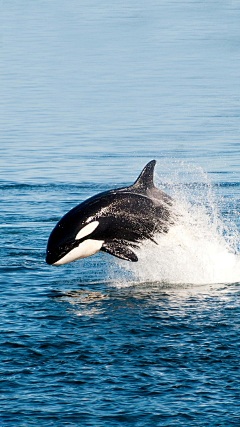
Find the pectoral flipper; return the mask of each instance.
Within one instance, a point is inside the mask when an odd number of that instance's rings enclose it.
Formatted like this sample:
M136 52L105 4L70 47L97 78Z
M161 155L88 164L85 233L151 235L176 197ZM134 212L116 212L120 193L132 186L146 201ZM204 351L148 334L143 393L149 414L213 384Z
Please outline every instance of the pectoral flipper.
M138 258L136 254L125 244L118 241L108 241L103 243L101 250L119 258L129 261L136 262L138 261Z

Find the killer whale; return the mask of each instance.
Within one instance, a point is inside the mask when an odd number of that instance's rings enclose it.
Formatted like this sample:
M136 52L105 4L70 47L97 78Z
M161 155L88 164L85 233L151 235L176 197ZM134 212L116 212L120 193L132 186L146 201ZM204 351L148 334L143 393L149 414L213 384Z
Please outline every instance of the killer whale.
M154 239L155 233L167 233L173 221L171 213L172 198L154 186L153 177L156 160L152 160L146 165L133 185L127 187L110 190L93 196L72 209L62 217L53 230L50 235L47 246L46 263L52 265L62 265L94 254L100 250L122 259L134 262L139 261L134 249L138 248L142 241L149 239L156 243Z

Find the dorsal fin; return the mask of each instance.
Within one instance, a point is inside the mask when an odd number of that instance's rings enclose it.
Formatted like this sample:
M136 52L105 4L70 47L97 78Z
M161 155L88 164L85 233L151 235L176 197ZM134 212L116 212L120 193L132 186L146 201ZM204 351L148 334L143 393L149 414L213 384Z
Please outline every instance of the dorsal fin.
M145 166L138 178L132 186L135 189L141 190L145 190L150 189L154 187L153 177L154 173L154 168L156 164L156 160L152 160Z

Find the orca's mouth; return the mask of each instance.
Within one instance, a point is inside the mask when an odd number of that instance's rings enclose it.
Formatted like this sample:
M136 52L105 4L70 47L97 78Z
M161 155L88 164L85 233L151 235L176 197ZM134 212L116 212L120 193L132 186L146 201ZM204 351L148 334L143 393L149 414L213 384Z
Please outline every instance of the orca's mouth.
M48 265L52 265L54 264L62 258L67 252L63 253L59 253L61 254L54 252L56 253L50 252L52 251L47 250L46 257L46 262Z
M52 265L56 263L66 255L73 249L79 245L79 241L73 241L72 243L68 242L67 244L60 246L56 248L50 248L52 247L48 244L46 256L46 262L48 265Z
M62 256L57 255L52 253L49 251L47 251L46 258L46 262L48 265L52 265L60 259L61 259Z

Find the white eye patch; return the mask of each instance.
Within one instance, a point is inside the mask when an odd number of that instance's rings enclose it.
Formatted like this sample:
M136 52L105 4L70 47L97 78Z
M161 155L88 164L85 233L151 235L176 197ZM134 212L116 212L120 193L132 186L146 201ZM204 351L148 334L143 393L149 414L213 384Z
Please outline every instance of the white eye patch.
M99 222L97 221L93 221L82 228L77 234L75 238L75 240L78 240L87 236L88 235L89 235L96 229L99 224Z

